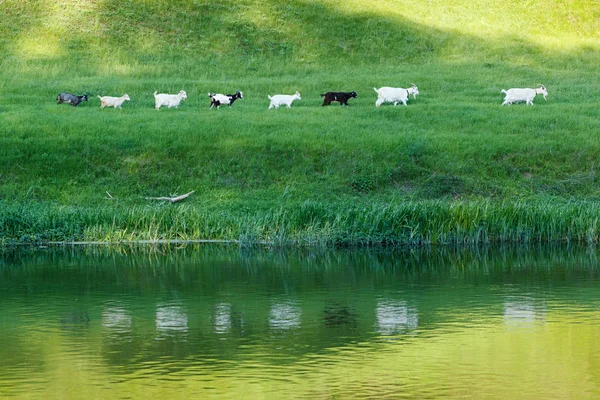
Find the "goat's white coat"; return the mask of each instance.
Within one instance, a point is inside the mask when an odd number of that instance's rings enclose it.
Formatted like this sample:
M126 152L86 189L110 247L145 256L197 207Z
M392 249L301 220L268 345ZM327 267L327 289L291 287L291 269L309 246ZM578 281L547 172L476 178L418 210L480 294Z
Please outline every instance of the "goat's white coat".
M154 93L155 101L155 109L157 110L163 105L169 108L178 107L182 100L187 98L187 95L185 91L181 90L177 95L169 94L157 94L156 90Z
M229 105L230 101L230 98L227 96L223 94L214 94L211 98L219 102L221 106L222 105Z
M291 106L294 100L301 100L300 92L299 94L298 90L294 95L284 95L280 94L272 96L267 95L270 101L269 109L278 108L282 105L286 105L287 108L291 108Z
M533 100L537 94L542 94L545 100L548 94L546 88L541 84L540 87L535 89L531 88L513 88L506 90L501 90L502 93L505 93L505 97L502 105L510 105L517 102L526 102L527 105L533 105Z
M101 102L101 108L103 108L107 106L112 106L115 108L121 108L122 103L125 101L129 101L130 97L126 94L124 94L124 95L120 97L104 96L98 96Z
M417 86L413 84L410 88L406 89L404 88L382 87L379 89L373 88L378 95L378 98L375 105L378 107L384 103L393 103L395 107L400 101L407 107L407 102L411 93L414 99L419 92Z

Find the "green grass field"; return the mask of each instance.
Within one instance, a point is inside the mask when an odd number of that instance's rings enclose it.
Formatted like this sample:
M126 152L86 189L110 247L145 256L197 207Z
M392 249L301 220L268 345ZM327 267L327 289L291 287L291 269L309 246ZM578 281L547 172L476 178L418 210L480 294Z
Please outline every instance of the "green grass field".
M597 1L379 1L373 4L360 1L200 1L90 0L32 1L0 0L0 223L0 239L3 243L71 240L216 239L279 243L374 244L551 241L596 241L598 237L600 129L598 114L600 49L600 6ZM375 109L375 86L409 87L414 81L421 94L406 107L387 105ZM538 95L532 108L523 104L502 107L502 88L535 86L541 82L549 91L548 102ZM176 93L183 88L189 96L178 109L153 110L153 91ZM320 93L331 90L359 92L349 107L321 107ZM241 89L245 96L230 109L210 110L207 92L228 93ZM303 97L290 109L268 110L268 94L293 94L297 89ZM91 100L76 107L56 104L55 97L61 91L89 94ZM120 96L126 92L131 98L121 110L99 109L98 95ZM172 205L144 199L192 191L196 192L181 203Z

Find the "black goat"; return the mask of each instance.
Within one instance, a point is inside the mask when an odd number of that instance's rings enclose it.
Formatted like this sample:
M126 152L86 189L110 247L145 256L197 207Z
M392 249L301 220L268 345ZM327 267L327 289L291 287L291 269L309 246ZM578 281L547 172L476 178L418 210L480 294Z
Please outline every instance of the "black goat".
M351 98L357 98L357 93L353 91L354 92L329 92L319 95L324 98L323 106L329 105L333 102L336 101L340 103L340 105L344 105L348 106L348 100Z
M57 103L57 104L66 103L75 106L84 101L88 101L88 97L86 93L80 96L71 94L69 93L62 92L56 97Z

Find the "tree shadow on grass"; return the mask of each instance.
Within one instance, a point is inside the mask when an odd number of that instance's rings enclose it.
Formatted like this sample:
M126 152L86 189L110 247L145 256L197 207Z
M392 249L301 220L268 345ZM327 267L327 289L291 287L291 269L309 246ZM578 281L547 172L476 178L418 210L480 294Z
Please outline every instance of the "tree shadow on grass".
M231 2L195 2L182 0L174 2L150 2L138 0L107 0L86 6L78 5L64 11L41 2L11 3L0 14L0 32L4 38L0 43L0 48L16 58L34 63L38 60L51 61L70 67L68 59L75 58L90 66L106 64L165 64L165 72L172 70L190 74L223 68L244 73L248 62L268 60L276 64L294 63L321 66L352 64L369 65L385 63L393 65L429 62L497 62L515 65L563 65L571 63L563 54L552 53L531 41L524 40L521 36L484 38L441 29L413 22L399 14L387 15L377 10L345 12L329 4L299 0L280 2L262 2L250 0ZM572 56L582 63L597 60L600 49L587 46L572 50Z

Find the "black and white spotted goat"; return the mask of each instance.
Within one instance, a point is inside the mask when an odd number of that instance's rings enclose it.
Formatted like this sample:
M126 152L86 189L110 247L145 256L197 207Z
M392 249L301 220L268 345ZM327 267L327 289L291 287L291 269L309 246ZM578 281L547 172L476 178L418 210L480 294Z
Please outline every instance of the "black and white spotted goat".
M221 105L226 105L231 106L235 100L239 99L243 99L243 93L238 90L233 94L214 94L209 93L208 95L211 100L210 108L217 107L218 110Z

